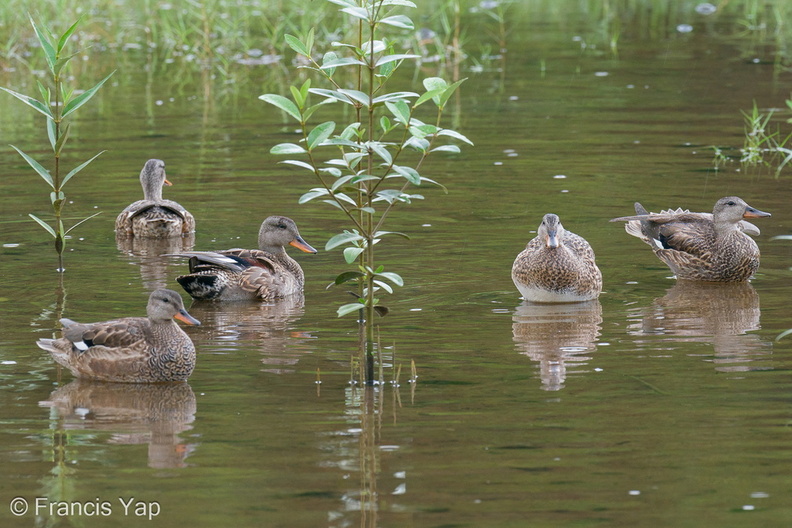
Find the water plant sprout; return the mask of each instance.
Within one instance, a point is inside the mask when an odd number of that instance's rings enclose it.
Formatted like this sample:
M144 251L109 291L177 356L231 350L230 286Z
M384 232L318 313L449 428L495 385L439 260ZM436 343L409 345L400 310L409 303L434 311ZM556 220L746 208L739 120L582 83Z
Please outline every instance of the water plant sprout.
M92 98L113 73L106 77L93 87L81 92L66 87L63 82L69 61L78 53L65 53L65 47L80 21L78 20L61 35L56 37L47 27L39 27L30 16L30 20L46 60L51 86L46 86L37 80L41 100L21 94L4 87L0 88L42 114L46 117L46 131L54 157L54 169L51 173L42 165L18 147L11 145L25 160L30 166L51 187L50 199L53 208L54 218L53 226L32 213L28 215L48 232L54 239L54 243L58 258L58 272L64 272L63 254L65 247L66 235L80 224L101 213L96 213L77 222L67 229L63 222L63 209L66 202L63 188L70 179L105 151L100 152L87 161L79 165L62 177L61 155L69 137L70 124L63 121Z

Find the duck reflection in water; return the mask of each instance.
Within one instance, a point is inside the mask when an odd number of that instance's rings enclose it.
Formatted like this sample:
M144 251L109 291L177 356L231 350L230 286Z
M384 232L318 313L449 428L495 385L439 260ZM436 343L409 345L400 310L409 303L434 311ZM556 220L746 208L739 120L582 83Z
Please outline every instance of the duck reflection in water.
M179 264L164 255L189 251L193 248L195 240L195 233L190 233L181 237L161 238L143 238L122 236L116 235L117 249L126 257L129 262L137 262L140 267L140 273L142 281L147 290L152 291L158 289L172 287L168 272L168 267L179 268Z
M306 344L314 339L310 333L299 329L297 323L304 314L304 295L296 294L288 297L267 303L256 301L239 301L231 303L218 303L210 301L195 301L188 310L203 322L201 327L194 327L199 332L190 334L197 340L204 344L204 351L223 353L243 348L247 349L256 348L261 352L264 371L277 374L293 372L295 366L303 356L311 352L313 348Z
M596 342L601 330L602 316L602 308L598 299L580 303L550 304L539 304L524 302L517 307L513 315L513 338L519 351L539 363L542 390L555 391L562 389L569 372L580 372L590 359L589 354L596 350Z
M191 429L196 411L196 398L189 384L185 382L150 384L119 384L77 379L53 391L48 400L39 402L39 406L51 408L57 413L61 428L68 430L108 431L111 435L107 442L111 444L148 444L148 466L152 468L174 468L187 466L185 459L196 449L197 445L186 443L178 436Z
M760 315L759 296L750 283L718 283L696 282L680 280L662 297L657 298L649 307L639 308L627 330L634 335L661 335L678 342L712 343L714 350L714 362L718 371L729 372L760 370L762 366L749 364L772 353L772 343L761 340L759 335L747 333L760 329Z

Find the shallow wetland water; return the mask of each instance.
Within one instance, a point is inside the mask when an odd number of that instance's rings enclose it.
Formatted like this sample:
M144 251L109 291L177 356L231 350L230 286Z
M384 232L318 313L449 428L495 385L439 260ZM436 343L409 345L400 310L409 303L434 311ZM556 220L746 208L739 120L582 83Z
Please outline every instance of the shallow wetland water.
M33 343L54 333L60 316L89 321L144 313L147 292L161 285L181 291L174 279L187 263L157 256L175 249L117 246L112 232L115 215L141 194L137 176L147 158L163 158L173 185L164 192L197 217L196 250L253 246L263 217L280 213L295 219L305 240L318 248L344 226L331 209L296 201L313 183L269 153L271 145L295 139L293 132L258 95L280 89L267 81L275 67L253 65L236 73L233 88L176 63L145 64L146 57L132 54L94 104L80 113L72 139L74 159L109 150L69 185L70 215L103 214L74 230L60 286L49 238L26 214L48 212L44 187L10 148L0 148L3 195L0 238L0 409L0 526L52 526L485 527L559 526L787 527L792 519L791 338L773 340L792 324L792 243L772 238L792 232L788 168L777 178L768 170L740 170L739 162L714 171L711 145L742 146L744 109L785 107L792 75L775 64L769 50L719 30L732 22L691 12L674 15L693 28L680 32L672 21L656 35L624 27L616 53L580 43L593 38L581 15L565 22L545 11L511 28L506 55L462 66L463 86L453 109L453 126L475 142L459 155L433 159L427 173L449 189L423 189L426 199L392 216L391 230L411 233L411 240L391 240L381 253L407 283L388 300L391 312L380 324L387 381L401 367L399 382L367 391L350 384L350 358L356 354L358 334L352 319L334 316L347 294L326 286L344 267L340 251L296 255L308 278L304 297L272 304L186 304L203 326L187 329L198 349L198 365L187 385L140 387L75 381ZM731 286L678 284L646 246L608 219L630 214L637 199L651 210L678 206L708 212L719 197L734 194L774 216L758 220L762 265L752 283ZM598 301L579 305L539 307L523 303L510 278L510 265L548 211L558 214L566 228L588 239L603 271L605 290ZM14 144L45 156L39 118L5 95L0 116L0 145ZM41 511L15 517L6 506L16 497L49 501L111 501L113 514L89 519ZM34 93L26 70L1 76L3 86ZM151 523L121 505L130 498L159 508ZM432 63L406 73L404 83L437 73ZM409 383L413 361L418 382Z

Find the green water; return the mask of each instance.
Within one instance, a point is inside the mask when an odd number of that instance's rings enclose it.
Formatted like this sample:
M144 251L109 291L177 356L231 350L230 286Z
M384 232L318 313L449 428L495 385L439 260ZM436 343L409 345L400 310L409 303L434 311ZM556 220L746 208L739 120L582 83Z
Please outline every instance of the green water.
M49 203L42 185L10 148L0 148L3 200L0 222L0 409L0 526L15 526L520 527L524 526L779 527L790 524L790 378L792 337L774 343L775 336L792 325L789 308L792 244L771 238L791 230L788 174L741 170L738 163L713 172L710 145L741 146L743 134L741 110L785 107L791 78L763 52L702 22L689 35L674 31L675 18L660 36L626 28L614 54L581 50L577 28L538 18L510 32L507 55L473 70L464 62L461 75L469 78L451 111L455 126L477 145L424 167L425 175L445 183L450 193L427 188L426 200L392 215L390 229L413 235L381 247L384 261L405 278L380 326L387 380L400 365L400 381L367 392L350 384L350 357L356 354L358 331L351 318L337 319L334 310L348 299L342 290L324 288L343 267L340 252L297 255L308 280L304 299L272 305L195 305L188 308L204 325L187 329L198 349L198 365L188 384L166 388L76 383L33 344L52 335L58 315L86 321L142 314L151 287L172 286L186 263L116 246L112 229L116 213L141 195L137 175L147 158L164 158L171 182L164 195L183 204L197 218L196 250L253 246L260 221L271 213L294 217L305 240L318 248L344 225L329 207L296 204L298 196L313 185L267 152L272 145L295 138L274 110L256 97L271 90L267 66L236 72L234 89L196 73L129 57L100 98L78 114L67 163L109 150L68 185L69 215L103 214L78 228L69 244L61 290L49 238L26 214L46 214ZM774 216L758 221L763 264L752 283L738 287L677 286L647 247L607 219L629 214L636 199L652 210L676 206L708 211L718 198L733 193ZM567 228L587 238L595 250L606 288L598 303L541 310L522 304L510 278L510 265L547 212L557 213ZM0 114L0 144L12 143L44 157L40 120L6 95ZM110 502L109 516L67 515L34 510L36 497L46 506L53 501ZM152 521L121 505L130 499L160 508ZM30 89L28 75L4 73L3 85L22 91ZM31 512L16 518L8 509L15 496L30 501ZM412 361L417 367L418 383L408 383ZM427 65L416 77L437 73Z

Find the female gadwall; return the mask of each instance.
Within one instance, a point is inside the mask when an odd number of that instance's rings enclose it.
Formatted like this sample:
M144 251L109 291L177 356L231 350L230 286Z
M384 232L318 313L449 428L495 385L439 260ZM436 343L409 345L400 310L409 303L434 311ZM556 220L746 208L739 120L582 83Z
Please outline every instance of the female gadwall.
M117 217L115 227L117 235L123 237L164 238L182 236L195 232L195 220L189 212L176 202L162 198L162 191L163 185L173 185L166 178L164 161L153 159L146 162L140 174L140 179L144 194L144 199L135 202L126 207Z
M237 300L251 300L268 301L304 291L304 274L299 264L285 252L284 245L290 245L308 253L318 252L303 240L294 221L284 216L270 216L261 224L258 240L259 250L241 249L232 249L214 252L184 252L177 256L189 256L189 274L177 277L179 284L195 299L230 301Z
M666 210L659 213L650 213L639 203L634 203L637 215L617 218L610 221L626 221L625 229L629 234L642 240L651 247L654 252L674 273L678 279L718 282L738 282L748 280L759 267L760 253L758 246L746 233L759 234L759 229L742 218L770 217L770 213L757 210L738 197L731 196L722 198L716 202L712 213L694 213L687 210Z
M596 299L602 290L602 275L595 262L595 255L589 244L584 238L564 229L557 214L545 214L536 235L514 261L512 269L512 279L525 300L534 302L557 303L586 301Z
M174 318L191 325L200 325L199 321L188 314L184 308L181 296L173 290L161 289L151 293L147 307L147 317L133 317L103 322L82 324L65 318L60 320L63 327L63 337L59 339L39 339L36 345L50 353L55 361L70 370L73 375L80 378L117 382L144 383L187 380L194 368L196 360L195 348L189 336L175 323Z

